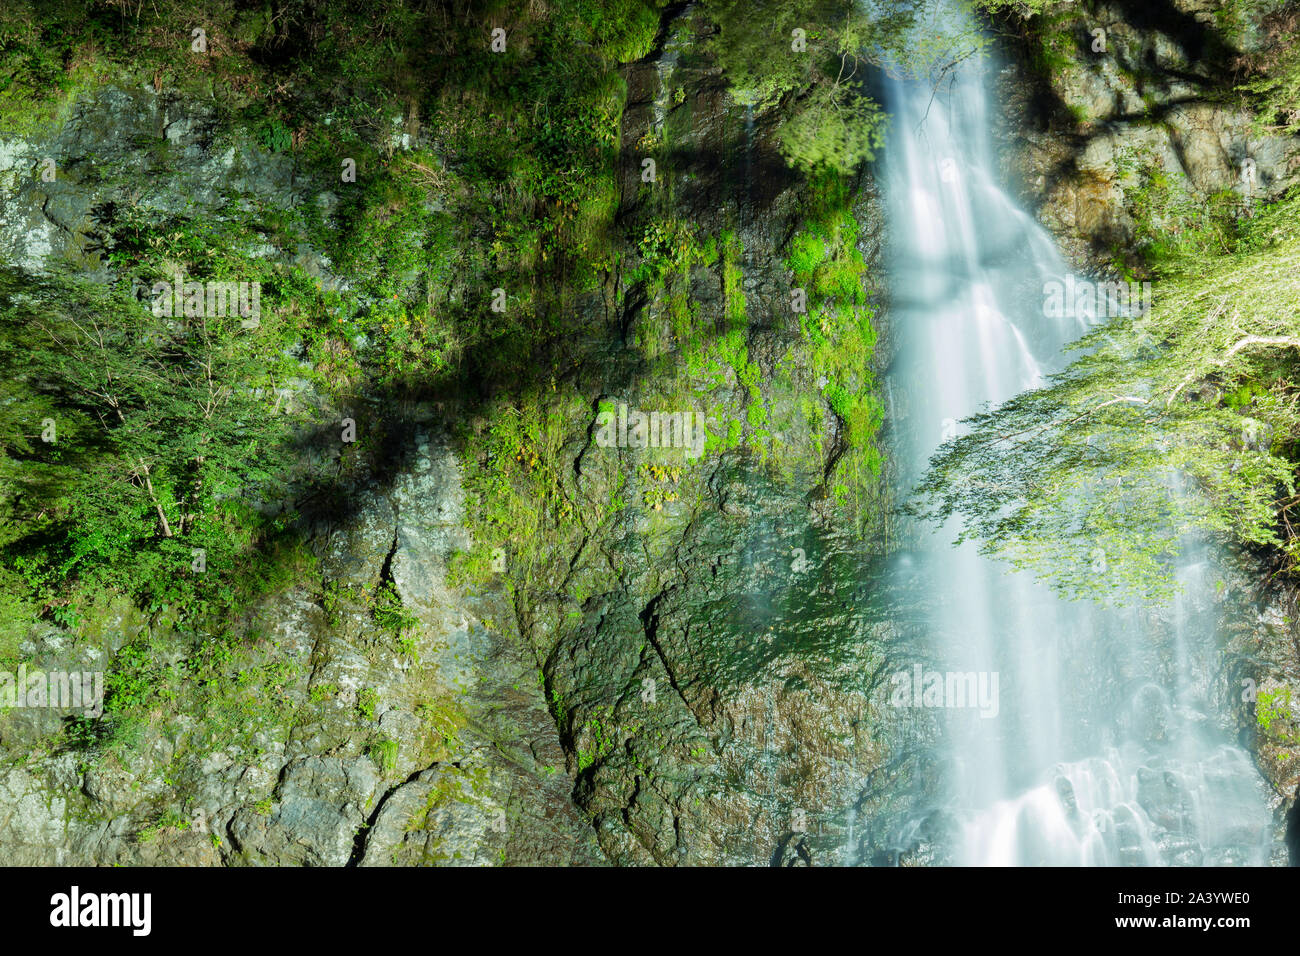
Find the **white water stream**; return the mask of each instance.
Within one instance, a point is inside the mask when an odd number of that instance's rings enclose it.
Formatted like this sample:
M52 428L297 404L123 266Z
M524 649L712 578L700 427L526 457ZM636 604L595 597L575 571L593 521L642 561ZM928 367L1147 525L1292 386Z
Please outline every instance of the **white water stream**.
M1220 729L1209 681L1218 680L1212 585L1203 562L1190 556L1178 573L1188 588L1167 607L1104 611L1087 602L1060 600L1032 580L979 555L973 545L953 548L951 527L906 559L908 579L925 591L928 673L975 675L998 694L995 716L986 708L949 705L937 712L947 777L937 786L958 824L951 859L973 865L1260 864L1268 859L1270 828L1264 785L1249 756ZM1043 284L1069 271L1050 238L998 185L986 89L988 61L973 55L945 73L889 82L884 96L893 120L883 182L889 200L891 324L900 344L890 381L899 470L909 484L961 418L1042 383L1043 375L1061 367L1063 346L1086 331L1088 319L1046 318ZM964 15L948 13L950 36L969 27Z

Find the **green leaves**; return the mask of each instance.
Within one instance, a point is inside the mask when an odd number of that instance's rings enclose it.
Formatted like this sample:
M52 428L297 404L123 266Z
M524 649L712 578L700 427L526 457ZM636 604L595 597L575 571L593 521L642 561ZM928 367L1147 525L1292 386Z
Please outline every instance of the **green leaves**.
M877 104L843 86L816 87L797 106L797 111L782 127L778 135L782 154L792 165L811 171L829 169L846 174L851 173L860 163L874 159L875 153L882 145L887 124L885 114Z
M233 529L261 524L260 516L236 515L234 496L268 492L268 475L288 469L289 418L274 414L265 392L255 387L276 355L274 345L240 330L238 317L171 319L156 316L125 292L59 278L40 279L7 271L0 275L0 507L5 531L0 538L0 575L19 578L42 601L64 600L77 589L111 588L144 599L194 601L238 578L248 536ZM193 570L192 555L203 550L208 571ZM44 420L54 424L53 441L39 440Z
M781 105L787 114L778 132L780 150L790 164L807 171L832 170L847 173L872 157L883 141L885 115L859 87L867 58L880 56L898 45L917 5L908 1L891 4L886 12L868 13L857 3L834 0L713 0L706 9L720 30L711 46L738 102L759 112Z
M292 131L279 117L266 120L257 130L257 140L262 147L273 153L285 152L292 148Z
M1293 6L1286 6L1263 18L1253 51L1242 57L1240 65L1249 80L1237 88L1253 97L1255 106L1257 128L1262 132L1293 134L1300 130L1300 47L1296 34L1297 16Z
M1116 319L1078 344L1079 358L1041 390L1022 394L995 410L969 418L970 433L944 445L934 457L913 509L936 519L961 518L964 538L980 539L982 549L1035 572L1066 592L1102 597L1121 591L1159 597L1173 589L1172 564L1190 536L1213 535L1243 544L1281 548L1294 560L1298 552L1289 514L1295 503L1295 444L1300 431L1300 403L1295 374L1300 341L1300 241L1295 238L1300 201L1293 199L1259 216L1235 239L1230 256L1182 259L1178 271L1155 283L1156 308L1141 318ZM1102 552L1105 572L1097 572L1094 552Z

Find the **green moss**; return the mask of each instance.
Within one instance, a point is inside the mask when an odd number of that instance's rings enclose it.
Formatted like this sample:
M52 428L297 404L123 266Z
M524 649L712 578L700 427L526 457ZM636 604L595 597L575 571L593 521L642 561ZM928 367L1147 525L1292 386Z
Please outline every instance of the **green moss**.
M373 721L376 716L376 712L379 701L379 694L372 688L362 688L358 693L356 707L357 716L364 721Z
M228 122L220 145L234 149L237 172L250 152L267 151L293 159L297 179L332 184L339 203L328 218L315 205L289 210L234 194L218 210L161 216L125 202L106 212L107 260L124 281L151 282L180 266L191 279L235 278L262 283L264 319L258 335L237 340L260 350L222 383L233 395L264 394L299 376L339 401L442 390L478 392L481 381L537 381L538 391L508 398L493 430L466 438L469 492L478 499L475 549L452 558L452 584L487 580L497 547L510 550L512 588L550 587L561 542L580 531L559 455L568 423L589 414L567 378L559 399L535 376L537 349L571 326L574 296L603 282L618 265L613 254L620 120L628 90L617 64L644 55L658 30L660 2L568 0L530 7L512 21L507 55L488 52L478 12L435 25L414 2L387 0L374 4L294 7L287 27L264 11L161 0L127 12L53 0L30 10L0 12L0 117L11 132L50 127L67 116L75 98L110 75L173 90L209 88ZM122 498L123 520L68 520L69 544L63 551L48 546L50 515L68 519L67 503L35 500L30 513L6 515L0 546L0 656L11 656L37 616L93 630L105 619L104 597L121 597L154 613L177 613L195 627L210 610L239 615L255 598L312 575L314 559L293 533L293 514L271 517L247 503L265 490L250 480L213 483L220 493L195 521L211 539L160 540L134 486ZM124 652L114 669L112 733L123 741L152 703L170 704L184 681L157 662L175 657L174 636L156 631L157 643ZM212 737L231 733L234 718L284 717L280 694L269 692L259 716L251 693L276 675L248 664L231 671L232 695L214 701ZM647 232L648 277L684 273L718 255L713 241L700 246L682 223L668 223L666 233ZM303 241L326 253L351 288L331 293L302 269L248 251L267 242L292 256ZM413 617L388 587L370 610L399 653L414 660ZM0 451L10 456L36 401L20 384L0 398L6 411ZM378 459L388 426L374 422L339 459L344 478ZM388 119L407 116L405 131L436 130L437 149L393 150ZM161 503L179 514L191 476L178 466ZM264 440L243 456L257 480L277 470ZM186 25L199 14L212 42L206 57L190 53ZM161 138L149 144L156 177L166 177L178 157ZM280 419L279 401L237 417L245 431ZM187 577L191 544L208 547L209 575ZM336 622L347 593L330 585L321 596L328 620ZM509 293L505 314L487 308L489 292L499 286ZM357 716L373 721L377 698L363 690ZM104 742L105 728L77 725L82 743ZM356 160L357 182L340 182L340 157ZM689 334L691 304L679 299L675 324ZM278 45L285 28L303 41L289 53ZM184 437L203 431L187 426L160 431ZM219 662L205 659L193 665L207 676ZM622 507L621 476L608 507ZM33 474L29 461L14 462L19 473ZM334 475L300 476L328 485Z
M605 704L594 708L575 739L575 753L578 772L583 772L612 754L627 739L636 735L643 725L640 721L623 722L615 720L613 708Z
M452 588L470 588L482 586L491 580L494 573L492 549L483 544L468 551L455 550L448 560L447 581Z
M877 489L884 460L876 441L884 416L873 369L877 337L867 296L869 280L866 264L857 246L859 227L850 209L851 187L846 179L828 173L811 181L808 226L791 240L786 261L797 287L805 290L807 311L799 316L801 336L808 353L808 366L827 380L822 396L840 422L848 447L837 466L833 490L837 498L855 507L864 522L872 517L865 510ZM804 413L811 423L814 418L805 404Z
M418 617L403 605L395 586L392 582L385 582L373 604L371 612L372 619L379 628L400 639L409 631L418 627L420 622Z
M1280 742L1290 744L1300 744L1300 733L1292 732L1280 727L1274 729L1275 725L1290 722L1295 712L1292 703L1292 692L1290 687L1282 687L1272 692L1260 691L1257 696L1256 705L1256 722L1264 733Z
M367 750L367 754L374 762L384 776L391 774L396 768L398 759L399 747L397 742L389 738L381 736L371 742Z
M787 266L793 271L797 284L811 286L817 269L827 259L828 249L826 240L817 232L810 229L799 233L791 240Z
M1118 154L1116 163L1125 197L1125 207L1134 210L1134 245L1137 257L1128 252L1115 264L1125 271L1136 263L1145 271L1176 267L1178 262L1191 258L1222 255L1230 251L1236 240L1238 225L1246 211L1244 198L1229 188L1205 194L1197 190L1179 170L1167 171L1160 156L1128 148Z

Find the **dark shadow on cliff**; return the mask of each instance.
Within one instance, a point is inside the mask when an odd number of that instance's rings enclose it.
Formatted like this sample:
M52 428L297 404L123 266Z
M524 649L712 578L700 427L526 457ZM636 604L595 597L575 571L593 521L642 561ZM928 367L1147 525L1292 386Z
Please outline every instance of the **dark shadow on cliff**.
M1149 103L1153 98L1162 97L1158 103L1141 111L1124 110L1117 92L1113 110L1082 125L1052 84L1043 40L1036 34L1035 23L1009 14L997 15L990 21L1003 58L1018 64L1029 89L1026 95L1028 114L1018 120L1041 134L1048 133L1066 146L1066 156L1046 171L1039 196L1051 196L1061 184L1078 181L1081 171L1077 159L1093 140L1128 124L1150 125L1163 123L1171 114L1186 106L1219 101L1232 94L1233 64L1239 53L1219 32L1165 0L1120 0L1117 4L1126 23L1148 36L1159 35L1178 48L1193 67L1184 70L1158 63L1155 43L1143 42L1138 59L1132 59L1112 41L1107 54L1092 53L1093 36L1083 21L1076 25L1073 37L1077 58L1082 64L1101 55L1110 56L1133 81L1136 93ZM1196 95L1166 96L1176 84L1197 87ZM1097 236L1093 243L1095 252L1106 253L1114 236ZM1182 144L1171 138L1171 147L1185 165Z
M1205 63L1212 75L1227 75L1227 65L1238 51L1229 44L1219 32L1208 27L1192 14L1178 8L1169 0L1116 0L1116 4L1124 13L1124 19L1130 25L1146 33L1160 33L1178 46L1190 62Z
M459 455L474 454L474 437L492 424L490 414L500 404L541 397L557 386L570 385L589 401L591 418L582 430L590 444L598 396L632 393L654 374L654 365L633 342L631 332L653 299L645 281L627 284L641 228L659 212L651 189L670 190L672 215L685 219L703 236L730 227L763 232L764 244L777 256L789 235L772 233L771 225L788 217L788 212L774 214L771 205L803 182L772 147L771 116L765 116L747 143L743 127L728 128L717 152L691 145L671 146L657 153L662 180L653 186L641 183L641 153L625 145L617 161L622 197L612 223L612 242L625 263L607 274L599 287L577 296L566 294L561 276L554 268L516 274L511 283L552 290L549 305L518 338L483 340L468 351L459 370L435 379L397 381L356 395L352 406L371 423L365 468L320 475L296 504L298 530L321 553L327 537L357 517L365 494L384 494L415 464L417 438L432 431L444 435ZM305 459L339 450L337 423L323 423L299 439L298 452ZM654 51L623 70L653 70ZM720 317L714 330L703 330L706 342L726 331ZM749 334L764 331L762 315L753 315ZM661 50L667 37L663 26L652 50ZM628 103L628 114L647 103ZM430 420L428 406L443 409ZM547 595L520 595L523 602ZM759 255L757 242L745 252Z
M287 437L295 465L290 493L268 495L286 505L268 504L267 532L240 556L257 578L276 565L280 544L309 547L320 560L323 581L337 580L363 559L346 553L337 558L339 535L364 514L371 498L388 494L418 464L420 438L435 433L463 457L481 452L474 439L491 426L496 407L535 399L538 405L558 386L571 385L592 404L602 394L625 394L645 384L655 369L628 334L653 299L645 282L627 284L641 227L656 212L639 192L640 156L625 148L618 161L624 187L610 238L625 264L608 272L599 287L581 295L570 294L562 264L515 271L505 285L548 290L543 310L474 340L456 371L425 377L388 377L337 390L329 411ZM768 116L747 141L743 129L731 129L716 152L697 147L670 147L662 156L664 173L676 186L670 209L702 234L733 226L763 237L747 244L746 255L779 257L793 227L789 207L776 212L771 206L801 181L772 149ZM713 674L722 683L751 681L780 656L834 655L852 634L810 629L801 637L763 650L752 659L724 647ZM491 311L482 291L473 302L452 304L450 294L437 302L450 320L472 327ZM109 202L96 208L89 248L108 253L104 234L119 212ZM556 597L545 589L521 585L515 600L523 630L531 606ZM274 588L255 602L223 609L250 621L274 605ZM754 623L748 599L735 601L734 633L749 635ZM302 55L305 48L291 37L266 62L282 64ZM352 445L341 441L341 416L356 420L358 441ZM320 581L297 577L286 583L314 591L313 600L324 602ZM810 594L807 599L817 605L807 616L835 611L827 594ZM590 444L592 420L565 429L570 438L584 434ZM751 315L749 335L770 331L762 325L769 317ZM724 330L722 318L702 332L707 343ZM21 556L30 557L41 543L28 541ZM192 620L183 623L205 633L208 622ZM140 550L160 546L157 539L140 541ZM583 688L589 702L604 690ZM631 600L631 588L610 600ZM172 540L172 551L189 543ZM840 582L856 579L845 570ZM807 489L794 489L797 500Z

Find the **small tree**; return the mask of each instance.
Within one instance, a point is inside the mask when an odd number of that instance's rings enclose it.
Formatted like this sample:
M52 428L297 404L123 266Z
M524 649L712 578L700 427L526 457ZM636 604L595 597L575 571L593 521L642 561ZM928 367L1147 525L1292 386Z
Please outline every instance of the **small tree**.
M889 5L885 15L869 13L860 3L838 0L711 0L706 9L719 28L712 48L738 102L760 111L782 104L789 111L778 135L782 153L792 165L809 170L828 167L846 173L873 156L883 139L884 113L860 88L868 61L898 45L917 5L906 1Z
M65 600L69 585L106 586L161 600L197 595L223 582L260 523L250 502L287 463L288 418L273 411L262 385L268 360L256 335L240 329L240 317L171 319L157 316L124 292L57 278L39 279L7 271L0 275L0 508L5 513L0 559L49 603ZM197 549L205 553L202 573L192 569Z

